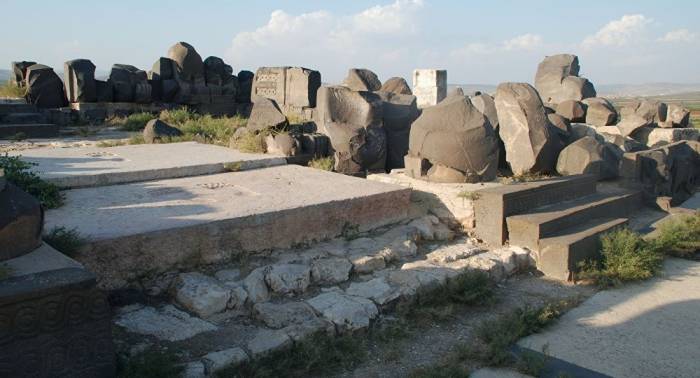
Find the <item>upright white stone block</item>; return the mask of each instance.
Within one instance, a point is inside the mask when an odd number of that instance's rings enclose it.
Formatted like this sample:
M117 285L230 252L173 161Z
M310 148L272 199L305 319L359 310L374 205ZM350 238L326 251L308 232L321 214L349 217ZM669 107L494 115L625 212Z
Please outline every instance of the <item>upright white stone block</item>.
M435 105L446 97L447 89L447 74L446 70L426 69L416 69L413 73L413 93L417 98L417 107L422 108Z

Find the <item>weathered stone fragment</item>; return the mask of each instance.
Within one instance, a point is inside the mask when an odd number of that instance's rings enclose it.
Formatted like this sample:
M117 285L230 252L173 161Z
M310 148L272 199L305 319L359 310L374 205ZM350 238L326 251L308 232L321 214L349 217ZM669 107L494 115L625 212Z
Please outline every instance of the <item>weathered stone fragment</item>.
M345 258L335 257L337 258L331 258L319 259L312 262L311 269L311 274L313 282L323 284L337 284L348 280L350 272L353 266L351 262Z
M586 112L585 106L582 102L575 100L568 100L560 102L557 106L556 114L560 115L568 120L573 123L578 123L585 122Z
M37 63L36 62L28 61L12 61L11 64L11 71L10 82L18 86L26 86L26 78L27 68Z
M695 193L696 186L700 175L700 142L694 141L682 141L653 149L625 154L620 167L621 175L629 186L641 189L645 195L646 200L653 202L660 196L669 197L671 205L680 204Z
M254 103L257 97L265 97L274 100L285 112L289 111L298 113L305 108L316 107L316 98L318 89L321 85L321 74L317 71L300 67L261 67L256 72L252 84L251 95Z
M207 317L222 311L226 309L230 296L230 290L223 286L215 279L196 272L180 274L173 283L171 290L174 298L179 304L201 317Z
M668 128L672 127L676 127L683 128L689 127L690 114L689 110L679 105L675 104L668 104L667 109L667 117L665 122L659 124L660 127Z
M34 197L23 191L10 182L5 182L3 170L0 168L0 181L4 182L0 190L0 247L0 262L20 256L32 251L40 246L42 242L41 237L43 226L44 214L40 204Z
M661 124L666 121L667 113L667 105L662 102L654 100L644 100L640 101L636 101L629 104L622 108L621 113L623 121L633 115L637 117L645 120L650 124Z
M652 125L652 121L636 113L632 113L627 115L616 125L620 132L621 136L630 136L634 134L638 129L648 126Z
M310 270L309 266L300 264L276 264L271 267L270 271L266 274L265 279L270 289L275 292L281 294L299 294L304 292L310 283Z
M265 139L266 151L271 154L277 154L285 156L296 156L301 150L301 142L299 137L286 132L280 132L280 133L268 135Z
M692 141L696 141L700 140L700 129L696 128L665 128L645 127L641 127L634 132L631 136L636 140L650 147L657 147L685 140Z
M413 93L417 98L417 107L422 108L435 105L444 99L447 94L447 74L446 70L425 69L418 69L413 71Z
M328 320L334 323L340 332L350 332L368 327L371 319L374 319L378 314L377 308L371 300L355 296L348 295L341 292L331 291L319 295L307 301L315 310Z
M398 77L392 77L385 81L383 85L381 86L380 91L403 95L412 95L411 89L405 79Z
M206 368L207 373L211 375L212 374L227 367L238 364L248 360L248 356L243 349L237 347L227 349L215 352L211 352L202 357L202 361Z
M545 114L544 107L536 90L528 84L522 83L503 83L498 86L495 101L500 125L499 134L505 145L507 160L514 174L521 174L529 172L551 172L554 168L557 156L561 147L559 139L554 135L548 119Z
M64 63L64 70L66 91L69 102L93 102L97 101L97 90L95 80L95 66L90 60L84 59L75 59Z
M570 133L570 129L571 129L569 120L562 116L555 113L550 113L552 114L547 114L547 118L551 125L555 127L555 131L559 133L565 141L568 137Z
M204 84L204 65L202 59L193 46L185 42L179 42L169 48L168 53L168 57L175 62L177 70L176 74L179 80L189 81Z
M182 132L177 128L171 126L159 119L153 119L147 123L143 131L143 136L145 141L150 144L154 143L158 143L164 140L175 137L182 136Z
M216 330L216 326L208 322L188 314L178 309L171 305L167 305L162 308L158 309L149 306L137 309L120 315L116 318L115 323L120 326L125 328L131 332L153 336L161 340L174 341L179 341L188 339L196 335L204 332Z
M247 124L247 128L252 131L261 131L267 129L276 129L283 128L288 125L287 119L280 109L278 105L275 101L265 97L256 96L254 99L254 104Z
M238 92L236 95L236 102L241 103L251 103L251 93L253 81L255 75L252 71L242 70L237 74L238 82Z
M594 174L600 179L609 179L617 177L619 160L617 154L606 143L602 143L591 137L584 137L571 144L562 150L558 158L557 165L557 171L563 175L588 174Z
M346 293L350 295L369 299L375 302L377 305L382 306L400 297L400 291L390 286L384 277L379 277L365 282L354 282L346 289Z
M259 303L253 306L253 311L255 318L261 321L270 328L279 329L295 324L302 324L306 322L314 320L316 317L312 308L304 302L290 302L283 304L275 304L268 302L263 303Z
M404 168L404 156L408 153L409 145L409 140L411 125L419 115L419 111L416 105L416 97L411 95L393 93L380 91L376 93L381 97L383 104L383 124L386 135L387 145L387 152L386 169Z
M541 97L543 102L556 104L568 100L575 100L579 101L587 98L596 96L596 92L592 84L585 78L578 77L579 71L579 64L577 56L569 54L560 54L546 57L539 65L535 78L535 86Z
M273 330L261 329L252 340L248 342L247 347L252 357L257 357L263 355L291 346L292 342L291 338L282 330Z
M151 88L147 80L147 73L131 65L119 64L114 64L110 72L109 80L112 84L114 92L114 101L119 102L133 102L146 103L151 101Z
M588 98L582 101L586 106L586 123L598 127L603 126L614 125L618 120L617 112L612 104L606 99L598 97L594 97L592 98Z
M96 102L113 102L113 84L109 81L95 80L96 88L96 96L97 94Z
M265 281L265 276L270 267L262 267L254 270L247 276L243 282L243 286L248 293L249 300L253 303L260 303L268 300L270 296L268 287Z
M41 64L34 64L26 68L26 77L25 81L27 89L27 93L26 98L28 103L33 104L40 108L56 108L66 106L67 104L63 83L59 77L52 68Z
M485 116L475 108L465 96L456 96L447 98L436 106L424 109L421 116L412 124L409 145L409 156L428 160L431 166L442 166L427 174L437 180L450 182L471 182L490 181L495 179L498 163L498 148L496 136L493 129ZM415 170L408 170L409 174Z
M378 91L383 86L375 73L368 69L363 69L353 68L349 69L347 77L343 80L343 85L355 91Z
M485 115L494 130L498 133L499 124L498 119L497 110L496 110L494 98L487 94L481 93L470 98L471 102L478 111Z
M383 115L381 98L376 93L352 91L348 88L340 86L323 87L318 90L316 121L319 131L329 136L333 148L335 152L335 171L343 173L357 173L367 170L384 170L386 160L386 134L382 124Z

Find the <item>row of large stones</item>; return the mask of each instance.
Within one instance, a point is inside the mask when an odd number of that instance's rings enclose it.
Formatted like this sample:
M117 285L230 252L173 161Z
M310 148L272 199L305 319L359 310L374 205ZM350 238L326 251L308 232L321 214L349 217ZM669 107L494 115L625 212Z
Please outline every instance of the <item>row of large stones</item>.
M237 76L233 74L233 69L220 58L211 56L203 60L192 45L180 41L168 49L168 56L159 58L148 73L128 64L113 64L108 80L96 80L95 75L95 66L89 59L76 59L64 63L64 81L48 66L25 61L12 63L13 80L16 84L27 87L27 100L43 108L56 108L65 106L69 103L84 102L129 102L142 103L161 102L191 105L214 103L250 103L250 91L252 83L253 73L249 71L240 71Z

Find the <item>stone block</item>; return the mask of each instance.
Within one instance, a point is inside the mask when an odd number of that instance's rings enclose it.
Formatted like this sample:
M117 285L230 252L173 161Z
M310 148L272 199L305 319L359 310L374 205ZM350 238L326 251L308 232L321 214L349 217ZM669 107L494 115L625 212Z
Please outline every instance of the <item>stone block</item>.
M417 107L422 108L435 105L444 99L447 94L447 70L425 69L417 69L413 71L413 93L417 99Z
M299 67L261 67L256 72L252 82L251 97L259 96L268 98L274 100L282 109L295 108L301 109L316 106L316 93L321 84L321 74L317 71Z
M643 127L638 129L632 134L632 138L652 148L661 146L685 140L690 141L700 141L700 129L694 128L667 128Z
M76 59L64 63L64 69L66 92L69 102L93 102L97 101L97 89L95 79L95 66L90 60L84 59Z
M508 216L524 213L528 210L543 206L581 197L594 193L596 189L596 177L591 175L577 175L552 179L507 185L477 191L479 198L474 202L476 222L476 234L484 241L495 246L501 246L508 238L506 220Z
M43 228L44 213L38 200L11 183L4 183L4 173L0 172L0 177L3 181L3 188L0 192L0 262L29 253L39 247L42 243L41 236Z
M0 376L7 377L110 377L116 375L114 349L112 340L110 307L104 295L95 286L95 276L79 267L52 270L8 278L0 286L0 320L0 355Z

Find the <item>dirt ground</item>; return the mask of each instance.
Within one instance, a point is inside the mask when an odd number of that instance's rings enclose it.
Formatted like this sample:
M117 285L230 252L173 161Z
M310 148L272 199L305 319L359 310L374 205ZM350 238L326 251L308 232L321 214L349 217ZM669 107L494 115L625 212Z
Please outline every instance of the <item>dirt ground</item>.
M567 284L549 280L527 273L511 278L498 286L495 296L497 300L496 304L470 309L465 312L457 314L453 318L416 331L409 336L388 344L370 346L369 355L374 357L365 361L351 371L338 372L335 377L407 377L417 368L426 367L440 362L460 344L472 344L475 340L474 331L483 321L495 318L525 306L538 307L548 303L564 300L584 300L595 293L595 287ZM464 365L470 372L482 367L478 361L466 361Z

